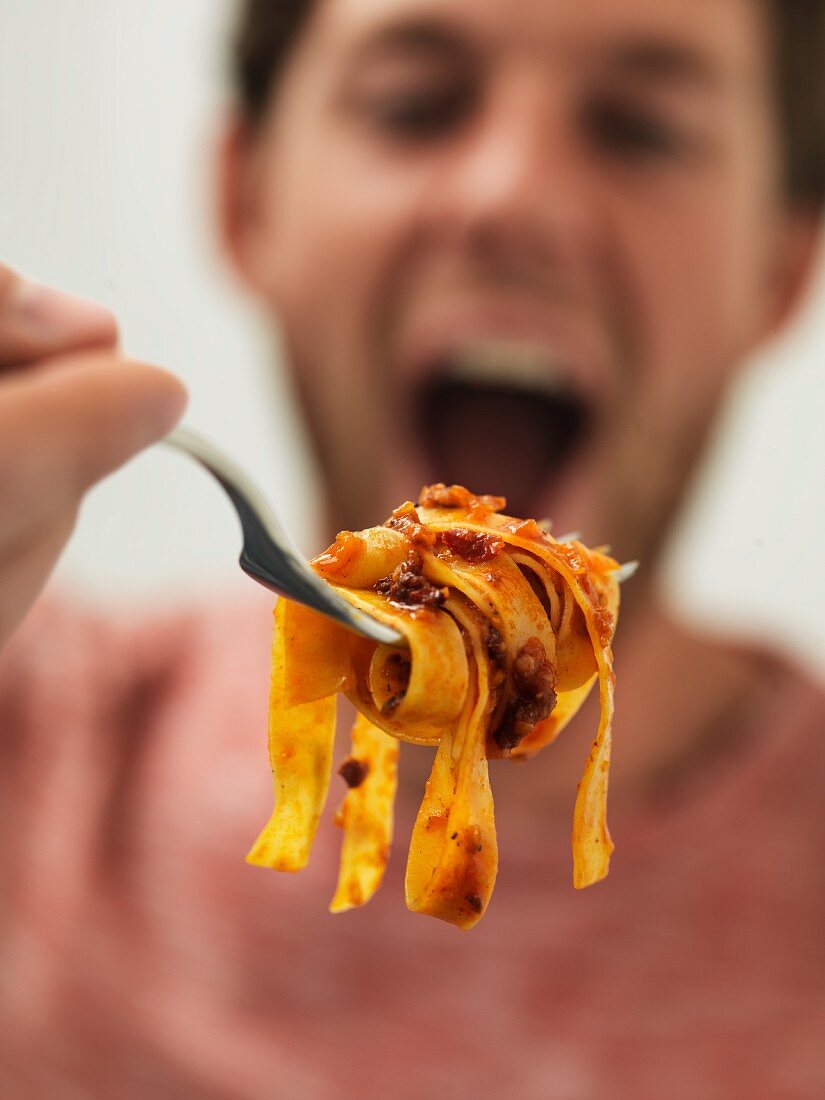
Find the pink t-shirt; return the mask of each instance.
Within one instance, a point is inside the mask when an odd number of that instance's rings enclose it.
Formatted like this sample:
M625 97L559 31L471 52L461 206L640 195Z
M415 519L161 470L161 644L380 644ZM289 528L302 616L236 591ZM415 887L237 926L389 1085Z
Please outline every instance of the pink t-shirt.
M271 810L272 790L265 747L271 604L264 592L247 606L209 615L177 615L146 628L121 627L43 605L0 656L0 935L0 1095L15 1100L187 1098L461 1100L818 1100L825 1095L825 703L818 690L798 679L779 696L749 750L732 755L675 805L623 808L610 816L617 847L609 879L584 893L570 887L570 805L526 826L517 806L497 803L501 870L489 912L471 933L405 911L402 868L416 804L414 791L400 798L395 854L380 894L365 909L329 916L341 839L330 818L344 785L337 778L309 869L291 877L247 866L243 856ZM527 766L552 768L552 749Z

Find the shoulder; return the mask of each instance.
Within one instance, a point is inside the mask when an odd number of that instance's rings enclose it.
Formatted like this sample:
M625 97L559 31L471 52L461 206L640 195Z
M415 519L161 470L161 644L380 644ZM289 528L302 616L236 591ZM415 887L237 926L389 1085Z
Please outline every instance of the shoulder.
M237 690L241 683L267 686L272 598L263 591L241 600L218 597L205 606L157 607L143 613L89 609L53 593L41 599L0 654L0 729L4 730L0 753L6 760L21 736L37 738L41 731L61 730L61 741L72 732L83 739L95 729L117 737L125 725L133 728L138 711L148 720L149 712L182 696L226 690L227 684Z

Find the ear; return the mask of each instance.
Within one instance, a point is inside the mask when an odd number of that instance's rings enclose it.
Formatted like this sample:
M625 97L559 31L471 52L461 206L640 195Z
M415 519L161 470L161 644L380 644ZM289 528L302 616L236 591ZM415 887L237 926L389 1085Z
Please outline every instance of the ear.
M224 253L243 282L254 291L262 290L262 276L257 245L260 240L259 227L259 181L261 169L258 143L249 123L237 111L226 119L218 141L216 153L217 164L216 179L216 217L221 245Z
M817 267L822 226L819 212L810 208L788 209L783 216L781 225L777 228L777 236L775 260L770 276L769 305L764 337L775 337L793 319L804 300Z

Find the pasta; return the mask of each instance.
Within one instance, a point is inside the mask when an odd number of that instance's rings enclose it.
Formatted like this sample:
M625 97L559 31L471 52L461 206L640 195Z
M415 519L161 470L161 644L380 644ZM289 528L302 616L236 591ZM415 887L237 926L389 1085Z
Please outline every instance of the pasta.
M606 876L613 846L605 820L614 686L611 645L618 608L617 563L604 552L587 549L579 540L557 542L539 523L505 516L503 498L475 495L460 486L425 486L417 504L403 503L385 525L360 532L344 532L311 565L347 601L403 634L407 650L370 642L306 608L282 599L276 606L270 705L269 752L275 787L275 810L246 859L253 864L294 872L307 864L331 780L337 695L342 692L357 708L350 755L340 770L348 789L335 818L344 831L340 872L331 910L337 913L366 903L380 886L390 850L400 742L437 746L434 765L412 833L405 882L407 908L468 929L484 915L495 883L498 859L488 760L532 755L556 739L598 681L601 715L575 801L572 838L574 887L585 887Z

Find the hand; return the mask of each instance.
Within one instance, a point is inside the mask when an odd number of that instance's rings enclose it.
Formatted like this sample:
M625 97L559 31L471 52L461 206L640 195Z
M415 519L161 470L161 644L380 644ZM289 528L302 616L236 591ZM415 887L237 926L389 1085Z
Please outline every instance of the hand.
M186 406L186 393L180 381L160 369L125 359L118 350L116 321L104 307L25 280L0 263L0 647L20 623L43 586L72 530L83 495L92 485L171 430Z

